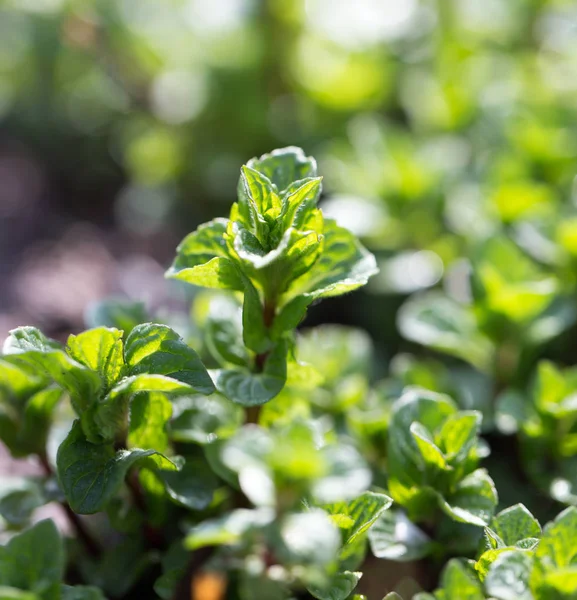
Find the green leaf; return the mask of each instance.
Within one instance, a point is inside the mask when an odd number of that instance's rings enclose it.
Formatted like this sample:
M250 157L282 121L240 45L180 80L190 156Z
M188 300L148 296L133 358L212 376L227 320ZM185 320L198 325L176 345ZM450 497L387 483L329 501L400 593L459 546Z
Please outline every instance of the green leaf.
M124 365L122 337L122 331L101 327L86 331L78 335L70 335L67 344L67 352L73 359L99 374L105 382L105 388L109 389L122 375Z
M49 501L44 489L40 482L34 479L17 477L14 478L4 477L0 480L0 516L9 524L17 527L21 527L28 523L32 515L35 510Z
M332 577L327 585L321 588L315 587L309 587L307 588L311 595L319 600L346 600L355 588L362 576L362 573L345 571L337 574Z
M106 600L101 590L95 587L82 585L74 586L62 585L61 588L62 600Z
M273 348L265 361L263 372L257 374L241 369L215 371L215 383L218 391L233 401L244 406L254 406L264 404L280 393L284 386L287 374L287 345L286 341L279 341Z
M341 541L341 537L337 528L325 512L319 509L313 509L307 512L289 514L283 520L280 526L280 535L284 546L279 550L282 554L285 561L290 564L318 565L326 567L336 561Z
M82 365L66 355L58 343L45 337L38 329L31 327L21 327L10 332L10 336L6 341L4 347L4 361L23 366L30 365L37 369L40 376L47 376L70 393L72 402L76 410L80 414L86 410L96 399L100 393L102 382L98 374Z
M86 312L85 319L87 326L92 328L101 327L115 328L122 331L124 336L127 336L136 325L150 321L144 303L128 300L130 299L111 298L90 304Z
M298 295L306 294L313 298L330 297L344 294L366 284L369 278L378 271L374 256L361 245L352 233L341 227L331 220L326 220L323 233L324 237L323 246L319 257L311 268L297 279L293 281L284 296L282 304L287 303Z
M283 205L281 215L285 229L292 227L299 229L303 227L310 211L316 206L322 190L322 178L318 177L296 181L288 187L283 195L282 200Z
M57 600L59 596L59 587L64 574L65 563L64 548L62 540L52 520L44 520L14 537L4 546L0 548L0 585L33 592L44 600Z
M223 295L219 295L210 299L209 312L204 325L205 341L210 352L220 364L229 363L245 367L250 364L250 356L243 342L242 309L237 302Z
M430 431L435 431L452 414L456 413L456 408L448 397L423 390L419 388L409 388L393 406L389 431L388 445L389 473L390 477L389 490L393 499L403 505L411 500L418 486L425 485L424 472L422 468L422 456L415 439L411 433L410 429L413 422L419 422Z
M306 156L301 148L291 146L285 148L273 150L271 153L262 155L260 158L253 158L246 164L249 168L253 169L266 176L277 188L281 192L288 188L293 182L310 177L315 177L317 173L317 166L314 158Z
M228 260L227 246L225 236L228 224L228 219L216 219L198 227L196 231L188 235L177 247L177 255L172 265L166 274L167 277L179 279L193 283L197 277L201 277L202 270L196 271L197 267L205 265L216 258ZM233 274L231 282L235 281ZM228 267L223 267L224 271Z
M125 360L131 375L146 374L153 374L164 375L188 384L195 390L201 393L209 394L214 391L214 386L208 373L197 353L184 342L181 337L168 326L148 323L136 326L126 340L125 347Z
M447 564L443 572L441 580L444 597L448 600L485 600L485 596L474 572L460 561L456 559L452 559Z
M388 509L392 503L392 499L384 494L369 492L365 492L350 502L344 502L325 506L324 509L330 514L341 530L345 544L351 543L357 538L366 532L371 527L384 511Z
M467 361L481 370L490 371L493 352L493 345L479 330L473 312L467 307L437 292L432 292L412 297L403 305L398 314L398 326L403 336L409 340L457 357Z
M163 375L156 375L142 374L124 378L107 394L103 400L94 406L92 410L88 412L82 420L82 426L90 441L97 443L104 440L113 440L117 434L125 431L127 422L130 403L133 396L141 392L161 392L173 394L186 394L192 392L192 388L187 384Z
M530 590L529 581L533 565L533 557L530 553L519 550L501 552L491 565L484 581L485 589L488 595L498 600L533 600L534 598Z
M386 510L377 519L368 532L368 537L372 553L375 557L390 560L407 562L420 559L429 554L432 548L432 543L428 536L409 520L401 510Z
M177 468L172 462L156 451L139 449L114 451L112 444L93 444L86 439L79 421L75 421L69 434L59 447L57 455L57 464L58 474L63 490L72 509L79 514L90 514L102 510L106 504L119 490L129 469L138 463L149 468Z
M435 439L442 452L445 454L448 461L454 461L457 463L464 460L476 443L482 418L481 412L476 411L460 411L459 413L449 416L436 436Z
M413 422L410 426L409 430L416 444L424 464L425 469L444 470L449 467L442 452L436 445L432 436L425 426L418 422Z
M241 540L243 535L254 529L260 529L270 524L275 518L274 511L264 508L254 510L246 509L237 509L217 519L207 520L192 528L186 537L184 543L185 548L192 550L208 546L225 545L235 545Z
M219 483L214 474L207 468L206 464L200 461L187 461L180 471L169 471L161 470L156 473L163 482L170 498L177 504L198 511L206 509L211 504L215 492L218 487Z
M577 538L577 508L573 507L569 507L559 514L555 519L544 528L543 533L535 554L540 563L545 570L552 570L573 565L577 556L577 544L574 543Z
M235 432L238 426L242 423L243 415L241 407L234 404L219 394L214 394L209 397L199 395L180 397L173 400L173 419L170 425L170 436L172 440L179 442L190 442L204 445L209 444L220 438L226 438Z
M541 528L539 523L523 504L517 504L502 511L495 516L491 522L490 528L498 537L504 546L513 546L528 538L541 538Z
M280 211L281 205L278 195L270 179L255 169L245 165L241 169L239 188L242 192L239 196L240 203L249 198L254 204L258 213L264 216L270 214L273 219L277 217Z
M497 493L493 482L485 469L477 469L459 482L452 493L445 498L439 497L439 504L443 511L457 521L485 527L489 522L497 503Z
M168 277L181 280L187 283L202 287L213 289L221 289L243 291L243 283L238 269L234 262L228 258L216 257L211 259L207 262L196 266L183 269L174 274L169 273Z
M44 454L54 410L63 395L61 388L48 387L39 391L20 403L16 410L0 405L0 438L10 450L11 454L16 457L32 454Z
M169 446L167 424L172 414L172 404L162 392L150 392L136 395L130 405L130 414L127 444L128 448L152 448L160 452L165 452Z

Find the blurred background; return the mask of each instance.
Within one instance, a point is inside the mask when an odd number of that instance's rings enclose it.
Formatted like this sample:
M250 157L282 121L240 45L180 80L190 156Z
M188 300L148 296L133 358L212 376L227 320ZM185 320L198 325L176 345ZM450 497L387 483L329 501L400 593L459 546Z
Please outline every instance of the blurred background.
M577 7L572 0L123 0L1 0L0 5L0 336L19 324L34 324L56 338L81 327L90 302L109 295L142 299L153 313L180 304L180 289L169 288L162 276L181 238L203 221L228 214L241 164L278 146L297 145L316 157L325 180L324 210L355 231L379 258L381 273L364 292L324 304L322 317L313 310L308 322L338 321L368 328L389 357L400 348L395 312L409 294L435 286L442 280L459 297L459 273L471 244L504 228L544 263L560 251L573 258L577 253L577 224L573 183L577 167Z

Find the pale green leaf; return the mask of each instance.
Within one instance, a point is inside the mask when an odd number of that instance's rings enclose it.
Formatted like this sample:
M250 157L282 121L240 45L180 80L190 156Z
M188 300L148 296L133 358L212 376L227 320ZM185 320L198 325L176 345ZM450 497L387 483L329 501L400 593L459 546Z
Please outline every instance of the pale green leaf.
M122 332L118 330L104 327L94 328L76 335L70 335L67 344L67 352L73 359L99 374L105 383L105 388L109 389L122 375L124 363L123 355Z

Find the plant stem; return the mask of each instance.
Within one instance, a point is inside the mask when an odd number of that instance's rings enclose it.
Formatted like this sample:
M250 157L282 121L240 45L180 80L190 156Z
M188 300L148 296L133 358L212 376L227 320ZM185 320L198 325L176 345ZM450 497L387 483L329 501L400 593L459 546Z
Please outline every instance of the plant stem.
M102 550L100 546L88 531L80 516L75 513L66 501L60 503L66 514L68 519L75 531L78 537L81 541L90 555L95 558L99 558L101 556ZM52 477L54 472L46 456L47 455L38 455L40 462L45 473L48 477Z

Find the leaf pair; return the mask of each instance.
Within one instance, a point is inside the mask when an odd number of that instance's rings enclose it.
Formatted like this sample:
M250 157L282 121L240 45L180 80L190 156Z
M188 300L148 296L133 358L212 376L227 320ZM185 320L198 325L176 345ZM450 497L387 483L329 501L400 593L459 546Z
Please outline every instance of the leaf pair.
M242 322L242 338L253 364L223 370L216 378L217 388L236 402L249 406L265 403L279 393L286 380L286 338L304 317L308 306L317 298L338 295L362 286L376 270L375 258L363 248L352 234L332 221L325 221L320 210L316 206L321 190L321 179L316 176L316 163L299 149L291 147L254 159L242 168L238 189L238 202L233 205L229 219L217 219L201 226L182 241L177 250L177 257L166 275L199 286L243 293ZM219 345L219 352L227 362L238 364L239 351L234 358ZM242 364L247 359L241 354Z
M486 525L492 514L497 501L496 491L493 483L485 470L477 468L479 456L478 437L481 415L475 411L459 411L448 397L416 388L409 388L393 406L388 439L389 490L393 499L404 507L413 521L427 521L435 517L435 510L440 509L453 520L480 526Z

